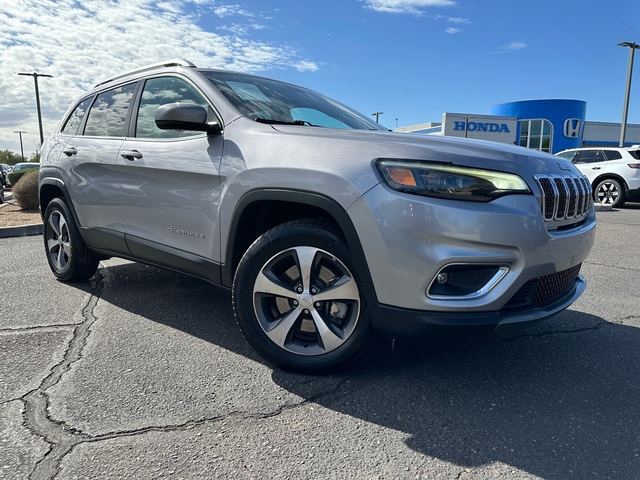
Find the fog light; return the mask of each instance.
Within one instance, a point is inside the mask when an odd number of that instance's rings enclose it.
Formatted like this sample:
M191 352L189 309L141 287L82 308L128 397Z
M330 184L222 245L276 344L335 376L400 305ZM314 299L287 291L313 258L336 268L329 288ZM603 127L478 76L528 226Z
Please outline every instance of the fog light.
M428 297L436 299L464 299L475 298L485 294L493 288L509 272L509 267L505 265L469 264L451 264L442 268L433 279L426 293Z

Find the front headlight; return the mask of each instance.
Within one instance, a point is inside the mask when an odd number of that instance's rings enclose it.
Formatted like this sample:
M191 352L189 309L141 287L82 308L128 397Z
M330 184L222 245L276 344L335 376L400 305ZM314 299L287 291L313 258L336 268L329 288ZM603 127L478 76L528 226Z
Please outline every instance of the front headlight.
M518 175L475 168L425 162L396 160L378 160L377 166L386 184L395 190L408 193L431 197L482 202L488 202L501 196L512 194L531 194L529 187Z

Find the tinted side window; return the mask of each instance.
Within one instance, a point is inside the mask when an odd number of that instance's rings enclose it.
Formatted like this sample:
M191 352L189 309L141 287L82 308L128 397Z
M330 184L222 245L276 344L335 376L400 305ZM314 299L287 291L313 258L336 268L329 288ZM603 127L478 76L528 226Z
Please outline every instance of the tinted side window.
M604 150L604 152L608 160L614 160L621 159L622 157L621 153L619 151L613 150Z
M557 156L565 159L571 161L576 153L575 151L568 151L570 152L565 152L557 154Z
M85 129L84 134L94 136L108 136L123 137L125 134L125 125L129 106L135 90L136 84L130 84L107 91L98 95L94 103L89 112Z
M208 104L202 95L184 80L174 77L161 77L147 80L144 87L136 121L136 127L135 136L141 138L172 138L188 136L201 133L196 132L169 130L160 130L155 123L155 111L162 105L176 102L201 105L207 110Z
M577 164L582 163L590 163L601 162L605 161L604 155L603 155L602 151L598 150L579 150L576 154L571 163Z
M84 99L80 104L79 103L68 118L66 122L61 131L61 133L72 135L74 135L78 132L78 128L79 128L86 113L91 104L92 98Z

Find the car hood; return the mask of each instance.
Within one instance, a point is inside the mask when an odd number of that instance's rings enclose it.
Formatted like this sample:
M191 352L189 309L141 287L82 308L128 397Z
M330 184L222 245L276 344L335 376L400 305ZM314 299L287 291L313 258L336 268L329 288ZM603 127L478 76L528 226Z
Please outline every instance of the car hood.
M368 162L381 158L444 162L456 165L481 168L518 174L529 182L533 181L533 176L537 174L581 174L570 162L546 153L518 146L487 141L442 136L372 131L342 130L305 127L281 126L273 126L279 132L296 137L298 142L311 145L321 144L325 153L324 158L332 157L342 159L335 164L338 169L344 163L345 153L353 163Z
M324 185L333 183L336 189L354 189L348 198L362 194L381 182L381 178L374 164L379 159L394 159L438 162L517 174L526 181L534 193L539 190L533 176L541 174L553 175L583 175L568 162L548 154L521 147L493 142L450 137L376 131L346 130L317 127L261 124L244 117L225 126L224 138L225 142L222 165L223 175L228 177L223 183L234 177L247 185L266 185L276 188L302 184L297 178L304 178L306 182L318 181L312 186L323 191ZM338 186L344 182L352 186L343 188Z

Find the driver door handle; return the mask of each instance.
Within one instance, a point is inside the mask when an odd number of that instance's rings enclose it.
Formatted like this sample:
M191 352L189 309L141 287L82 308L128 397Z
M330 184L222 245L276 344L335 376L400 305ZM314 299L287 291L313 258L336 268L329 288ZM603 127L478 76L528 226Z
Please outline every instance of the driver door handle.
M144 156L139 151L135 150L131 150L129 151L122 151L120 155L124 158L130 160L140 159Z

